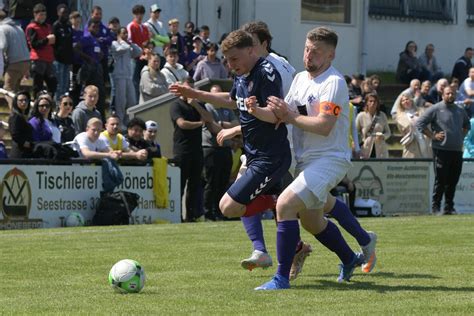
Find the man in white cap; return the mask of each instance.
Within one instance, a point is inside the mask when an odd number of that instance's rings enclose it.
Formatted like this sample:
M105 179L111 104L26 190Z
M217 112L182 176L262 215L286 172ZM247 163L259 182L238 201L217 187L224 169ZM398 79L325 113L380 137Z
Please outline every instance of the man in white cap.
M155 46L153 50L155 53L160 55L163 61L162 64L164 64L164 48L169 44L170 40L167 34L167 30L163 27L163 23L159 20L160 14L162 10L157 4L153 4L150 8L150 19L143 24L147 26L150 34L150 39Z
M155 121L151 120L147 120L149 121L146 121L146 129L144 132L144 137L145 141L149 144L148 150L149 148L150 153L153 153L152 156L157 158L161 158L161 148L156 139L158 129L158 125Z

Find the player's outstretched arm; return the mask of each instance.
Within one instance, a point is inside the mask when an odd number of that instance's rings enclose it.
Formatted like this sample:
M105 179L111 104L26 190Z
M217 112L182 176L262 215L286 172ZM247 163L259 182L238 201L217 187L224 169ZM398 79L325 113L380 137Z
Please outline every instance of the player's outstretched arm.
M275 124L279 121L278 119L270 108L266 107L259 107L257 100L255 96L250 96L249 98L245 99L245 104L248 112L260 120L266 122Z
M203 102L211 103L211 104L222 107L230 108L232 109L236 107L236 102L230 98L229 93L225 92L221 92L213 93L192 88L187 85L178 83L175 83L169 86L169 91L180 98L182 96L188 98L197 99Z
M241 126L239 125L236 126L228 129L222 129L217 135L216 139L219 145L222 146L224 141L228 139L230 139L236 136L241 134Z
M268 98L267 103L268 107L272 110L279 119L286 123L288 123L306 131L323 136L328 136L336 123L339 114L339 110L332 110L331 113L321 112L316 116L307 116L294 112L288 110L289 106L284 100L272 96Z

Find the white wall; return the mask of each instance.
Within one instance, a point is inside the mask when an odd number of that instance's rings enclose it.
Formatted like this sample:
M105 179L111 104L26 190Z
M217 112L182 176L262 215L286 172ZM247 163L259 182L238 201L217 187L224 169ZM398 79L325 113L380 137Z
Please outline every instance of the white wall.
M302 59L306 33L312 29L323 24L301 22L301 4L300 0L257 0L256 5L256 19L265 21L268 25L274 38L272 46L279 53L287 57L292 65L299 71L304 70ZM361 14L355 14L361 10L360 1L352 1L353 12L352 17L352 22L350 25L338 24L330 24L329 27L336 31L339 37L339 41L336 53L336 58L333 64L341 73L347 74L351 74L358 71L360 49L359 47L360 31L359 27L360 23Z
M435 55L443 70L450 76L455 60L462 56L466 47L470 46L474 46L474 27L468 27L466 23L466 4L465 0L459 0L458 5L458 24L454 25L428 22L401 22L397 20L392 21L388 20L377 20L369 17L368 26L368 51L369 69L376 70L388 70L395 71L399 60L399 53L404 50L406 43L410 40L416 41L418 48L418 55L423 53L426 45L430 43L434 44L435 48Z

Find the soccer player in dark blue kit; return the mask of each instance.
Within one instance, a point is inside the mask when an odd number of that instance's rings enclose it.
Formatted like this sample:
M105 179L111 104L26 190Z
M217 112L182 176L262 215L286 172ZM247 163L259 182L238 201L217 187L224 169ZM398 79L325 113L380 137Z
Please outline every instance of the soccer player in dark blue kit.
M170 85L170 91L176 95L196 99L223 107L233 108L237 107L240 113L241 131L244 141L244 150L247 160L247 169L234 183L220 201L220 209L225 217L232 217L251 216L262 211L261 202L256 197L265 193L280 183L281 179L289 168L291 161L291 154L287 137L287 130L284 124L276 126L277 118L270 109L266 107L266 101L268 97L273 96L283 97L281 79L280 75L274 68L272 64L257 55L254 49L253 39L251 34L242 30L238 30L230 33L222 43L221 48L223 53L227 59L229 66L237 75L231 92L212 93L195 89L179 84Z

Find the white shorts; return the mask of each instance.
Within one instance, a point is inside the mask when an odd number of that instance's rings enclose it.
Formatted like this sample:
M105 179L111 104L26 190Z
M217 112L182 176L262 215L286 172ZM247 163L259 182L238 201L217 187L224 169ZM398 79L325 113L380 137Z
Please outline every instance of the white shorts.
M352 165L350 161L342 158L332 157L323 157L321 158L315 159L308 163L298 163L295 172L296 177L292 183L287 188L296 194L304 203L307 209L322 209L327 200L328 194L344 177Z

